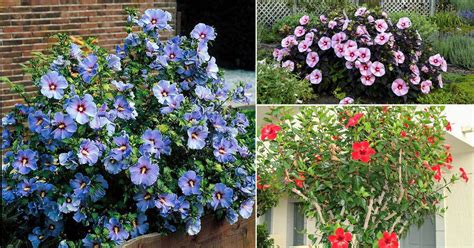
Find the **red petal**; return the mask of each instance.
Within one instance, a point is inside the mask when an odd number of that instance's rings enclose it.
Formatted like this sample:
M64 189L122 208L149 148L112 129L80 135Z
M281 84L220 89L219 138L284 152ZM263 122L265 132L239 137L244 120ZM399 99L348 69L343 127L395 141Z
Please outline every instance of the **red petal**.
M370 155L363 155L365 156L361 156L360 159L362 162L368 163L370 160Z
M346 232L348 233L345 233L345 240L349 242L352 240L352 234L350 232Z
M352 152L352 159L355 160L359 160L360 158L360 153L358 152Z
M337 233L335 234L339 237L340 236L344 236L344 229L342 228L338 228L335 233Z
M332 243L334 243L337 239L335 235L330 235L329 237L329 241Z

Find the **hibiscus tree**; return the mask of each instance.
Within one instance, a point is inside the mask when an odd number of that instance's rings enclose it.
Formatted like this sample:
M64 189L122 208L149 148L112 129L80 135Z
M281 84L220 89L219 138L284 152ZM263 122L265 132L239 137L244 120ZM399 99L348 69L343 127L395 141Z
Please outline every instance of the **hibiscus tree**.
M279 192L283 192L298 199L303 203L306 216L315 218L315 232L308 236L315 244L333 247L373 247L388 248L399 247L399 239L404 237L412 223L423 223L425 216L447 211L439 203L445 196L442 189L460 180L467 182L469 178L469 172L462 168L450 164L457 159L451 154L449 145L444 144L444 134L450 125L443 113L443 108L434 106L419 111L414 107L390 107L386 106L358 107L312 107L294 108L279 107L270 111L268 120L280 120L262 127L262 135L272 134L271 139L262 139L257 143L258 189L258 212L263 213L276 204ZM270 127L276 128L279 132L269 132Z

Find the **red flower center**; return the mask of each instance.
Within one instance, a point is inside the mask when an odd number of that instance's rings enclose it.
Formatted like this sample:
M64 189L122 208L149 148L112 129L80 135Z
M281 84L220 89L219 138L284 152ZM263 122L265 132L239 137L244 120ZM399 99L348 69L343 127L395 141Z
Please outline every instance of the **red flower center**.
M55 90L56 89L56 85L52 83L50 84L49 85L50 90Z
M79 106L78 104L77 110L78 112L83 113L86 109L84 105L80 104Z

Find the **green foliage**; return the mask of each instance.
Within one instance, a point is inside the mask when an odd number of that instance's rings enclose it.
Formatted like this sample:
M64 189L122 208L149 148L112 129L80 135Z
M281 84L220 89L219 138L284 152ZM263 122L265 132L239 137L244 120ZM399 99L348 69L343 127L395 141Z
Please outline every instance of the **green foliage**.
M257 38L258 44L263 43L278 43L281 39L281 38L278 34L274 33L272 29L267 27L263 25L258 25L257 28Z
M297 114L287 114L296 108L283 107L272 109L269 119L273 124L282 127L274 140L257 142L257 162L259 171L266 167L269 172L260 180L277 185L290 196L301 200L306 217L315 218L315 234L322 235L322 239L316 239L314 235L307 235L315 241L317 247L327 247L328 237L339 227L352 233L354 243L358 243L359 247L369 247L380 238L377 234L391 230L403 239L411 225L423 223L425 216L444 213L445 208L436 204L444 198L443 190L460 179L457 168L442 165L437 173L436 165L449 163L450 154L449 149L445 148L445 130L449 122L443 113L444 107L432 106L419 111L416 106L392 107L341 107L299 106ZM356 148L362 141L375 152L365 161L357 159L358 152Z
M266 64L259 64L257 68L257 99L259 104L292 104L297 103L297 101L307 102L313 98L312 91L309 83L306 81L297 79L296 76L281 68L276 68L272 65Z
M450 73L443 74L445 83L445 88L436 91L430 94L421 96L416 100L420 103L425 104L474 104L474 74L466 75Z
M412 28L417 30L424 41L428 41L429 42L435 40L439 31L438 27L435 23L431 22L429 17L420 14L415 12L402 11L400 12L396 12L390 13L390 17L395 24L399 19L403 17L407 17L411 20L412 24Z
M273 239L269 237L269 234L265 225L257 225L257 248L273 248L274 246L274 241Z
M474 10L474 1L470 0L450 0L451 4L455 6L457 10Z
M457 65L467 69L474 69L474 37L466 35L459 35L455 34L453 35L449 35L443 36L433 43L433 49L437 52L441 54L449 63Z
M281 38L287 36L288 34L293 33L295 27L300 25L299 20L302 16L306 14L310 17L310 24L312 20L319 20L319 16L314 14L301 13L297 13L295 14L284 17L273 24L272 29L273 33Z
M430 21L439 28L440 31L445 32L455 30L464 26L463 20L462 19L456 12L452 11L448 12L439 12L429 18Z

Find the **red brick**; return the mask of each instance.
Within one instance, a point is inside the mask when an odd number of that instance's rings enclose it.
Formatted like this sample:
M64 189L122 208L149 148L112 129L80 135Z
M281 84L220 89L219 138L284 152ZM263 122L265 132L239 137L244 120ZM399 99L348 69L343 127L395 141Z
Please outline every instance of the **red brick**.
M34 94L38 91L31 81L31 75L23 75L21 64L31 58L31 51L43 51L51 46L56 41L50 35L61 32L87 37L94 36L98 38L99 44L113 52L116 45L122 43L126 35L123 28L126 18L124 7L135 7L143 10L150 7L161 8L171 12L175 17L176 9L176 0L161 0L157 1L149 0L0 0L0 76L7 76L12 82L23 84L28 94ZM23 102L21 98L10 91L7 85L2 83L0 87L0 95L2 110L2 115L11 109L14 104ZM162 34L165 39L170 34Z

